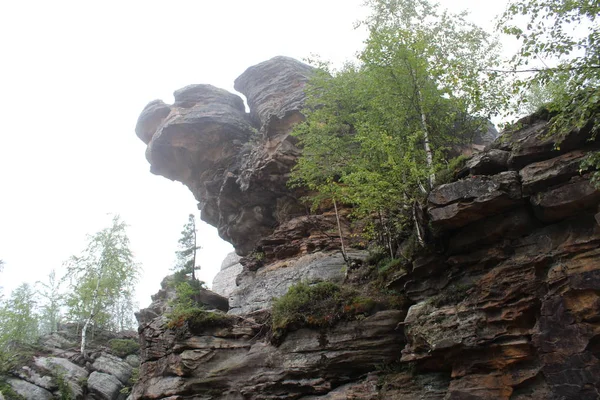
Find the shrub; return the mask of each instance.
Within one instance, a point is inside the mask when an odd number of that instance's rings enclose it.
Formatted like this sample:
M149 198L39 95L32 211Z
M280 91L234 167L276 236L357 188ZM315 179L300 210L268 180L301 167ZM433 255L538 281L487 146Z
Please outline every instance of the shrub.
M130 354L137 353L140 347L138 341L131 339L111 339L109 342L109 346L112 352L119 357L123 358Z
M306 283L299 283L292 286L285 295L274 301L272 312L272 342L280 343L288 332L303 327L311 327L318 328L332 326L342 320L354 319L372 313L378 304L372 298L359 295L357 291L347 287L343 287L330 282L322 282L314 285L310 285Z
M168 317L167 328L172 329L181 328L185 326L192 332L200 332L207 328L214 327L231 327L233 324L233 317L221 312L206 311L200 307L193 307L188 309L180 308L175 309Z

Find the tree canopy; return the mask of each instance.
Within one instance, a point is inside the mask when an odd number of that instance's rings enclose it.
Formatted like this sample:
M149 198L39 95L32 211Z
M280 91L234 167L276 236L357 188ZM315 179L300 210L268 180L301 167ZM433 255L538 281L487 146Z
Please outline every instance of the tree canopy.
M422 197L436 181L436 172L445 167L453 147L470 141L474 132L486 122L486 117L497 112L501 104L492 87L498 83L498 75L485 73L495 62L497 44L491 36L466 20L464 14L452 14L425 0L369 0L372 13L363 23L370 31L369 37L357 63L347 64L339 70L330 70L326 63L319 63L319 70L307 87L306 121L296 127L294 133L299 139L304 152L292 174L291 185L305 186L317 193L312 199L315 205L327 198L353 205L356 212L366 214L377 212L405 214L412 202Z

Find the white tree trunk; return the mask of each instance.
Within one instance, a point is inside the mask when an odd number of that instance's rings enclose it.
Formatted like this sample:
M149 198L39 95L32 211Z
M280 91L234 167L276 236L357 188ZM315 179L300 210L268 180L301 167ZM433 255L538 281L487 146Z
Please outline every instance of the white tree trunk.
M343 237L342 233L340 220L337 205L335 199L336 198L333 198L333 202L336 218L341 245L341 249L344 260L347 261L347 257L345 249Z
M86 335L88 327L95 317L97 304L99 293L100 281L101 283L103 269L100 264L100 269L98 278L92 301L91 309L90 314L85 323L82 329L81 343L80 348L80 352L83 356L87 358L85 351L86 347Z
M433 187L435 182L435 174L433 171L433 156L430 144L430 133L428 127L426 115L423 109L423 97L422 92L417 79L415 72L413 68L409 66L410 73L417 96L417 102L416 106L420 116L424 139L424 148L426 155L426 160L430 173L428 178L430 191Z
M417 94L419 102L419 110L421 117L421 123L423 131L424 139L424 148L426 156L427 165L430 171L429 178L429 189L431 190L435 183L435 174L433 170L433 157L430 145L429 132L426 116L422 108L423 101L422 94L420 88L417 88Z

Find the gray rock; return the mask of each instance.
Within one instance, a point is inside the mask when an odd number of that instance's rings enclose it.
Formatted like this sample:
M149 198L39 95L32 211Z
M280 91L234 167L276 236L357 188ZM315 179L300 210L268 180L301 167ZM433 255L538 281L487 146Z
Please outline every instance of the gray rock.
M75 347L76 343L69 340L64 337L56 332L49 334L44 336L40 338L40 344L45 347L51 348L66 349L71 347Z
M95 371L103 372L112 375L118 379L122 384L127 384L132 374L132 366L131 366L120 358L104 353L93 362L92 367Z
M273 263L258 270L239 276L239 285L230 297L230 314L244 314L269 307L273 299L284 295L292 284L302 281L309 282L325 281L342 282L345 277L346 265L340 252L330 253L321 252L303 256L297 259L286 260ZM363 259L367 257L367 252L359 251L349 252L349 257Z
M140 361L140 359L138 355L134 354L130 354L125 358L125 362L126 362L131 366L134 368L139 367Z
M88 376L88 372L83 368L66 359L58 357L36 357L34 360L34 364L43 371L45 371L50 374L57 370L65 374L68 379L76 381L84 379Z
M282 56L278 56L248 68L242 75L235 80L234 88L246 96L251 112L252 119L263 128L267 126L273 117L282 119L292 112L298 111L302 109L305 97L303 87L315 70L310 66L292 58Z
M116 400L121 396L120 390L124 387L115 376L100 372L95 371L90 374L87 384L88 390L100 400Z
M31 383L18 379L8 378L7 382L16 393L22 396L26 399L37 400L53 400L53 395L49 391Z
M135 129L137 135L144 143L148 144L158 129L160 125L171 112L171 108L162 101L160 100L154 100L145 107L138 119Z
M19 370L17 372L17 376L21 379L25 380L35 385L43 388L50 391L54 390L57 386L53 380L52 376L46 375L41 375L36 371L28 366L24 366Z
M224 297L229 297L236 288L236 277L243 271L243 266L239 263L240 257L234 251L226 256L222 264L221 269L215 276L212 283L212 291Z
M431 191L428 200L430 207L428 211L433 226L442 229L452 229L461 227L485 217L497 214L523 203L518 172L508 171L492 176L475 176L440 186Z
M492 175L508 170L508 161L510 154L510 152L496 149L491 149L491 150L476 154L466 163L465 168L468 169L471 175Z
M579 177L575 177L568 183L544 192L537 193L529 199L534 208L536 216L543 221L548 222L557 221L577 214L586 209L595 209L600 202L600 192L589 180Z
M198 398L243 399L274 399L287 400L298 399L307 394L323 395L332 390L334 386L351 380L380 365L396 359L404 343L402 332L395 329L405 314L397 310L381 311L359 321L343 322L325 331L302 329L290 333L279 348L262 341L256 341L253 329L238 327L246 332L219 330L199 336L191 336L178 340L176 346L167 346L163 348L164 353L151 352L153 358L142 363L139 382L134 389L134 398L166 398L192 392ZM153 340L161 335L151 325L142 331L142 336ZM171 339L168 335L165 339L168 343Z

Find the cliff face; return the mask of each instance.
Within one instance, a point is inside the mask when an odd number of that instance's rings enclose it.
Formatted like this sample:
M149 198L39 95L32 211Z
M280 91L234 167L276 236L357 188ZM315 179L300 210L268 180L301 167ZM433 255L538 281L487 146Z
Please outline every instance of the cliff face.
M208 326L168 330L159 312L140 321L142 370L132 398L143 399L598 399L600 388L600 193L590 185L588 173L579 169L581 159L598 144L589 140L591 126L565 133L559 149L555 146L556 138L548 136L548 116L541 113L525 119L468 161L457 181L438 187L429 195L425 210L434 238L431 248L417 251L408 262L391 271L382 285L405 296L405 301L387 310L374 310L323 329L293 329L277 347L269 342L269 309L273 297L282 296L293 282L327 280L361 286L372 280L373 270L364 262L347 271L330 231L335 228L331 213L308 217L284 182L298 152L288 131L301 119L302 89L311 69L295 61L279 57L248 69L236 82L236 88L247 96L251 114L245 114L240 98L210 86L192 86L177 92L174 106L152 101L141 114L136 133L149 144L147 155L154 172L186 183L199 201L204 219L217 226L222 237L231 241L242 258L243 269L234 257L224 264L224 272L214 287L229 297L231 321L227 326ZM352 247L353 226L343 219L343 230ZM353 259L366 259L364 250L351 249Z

